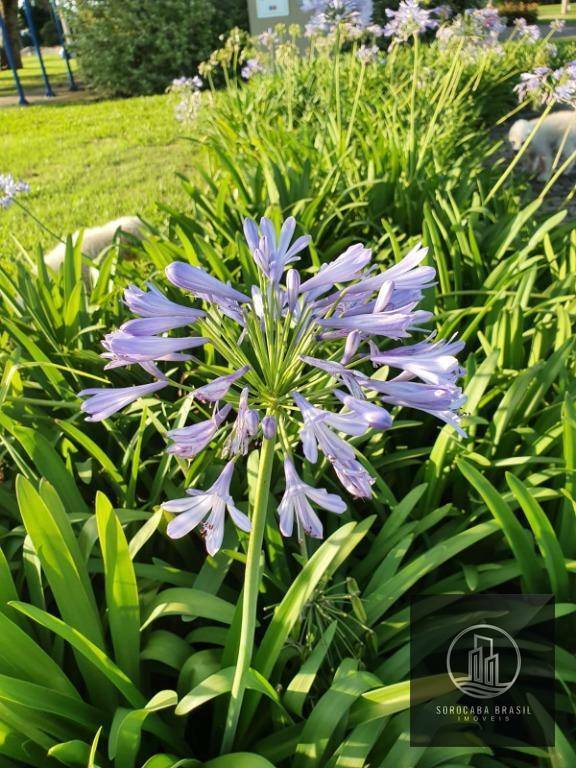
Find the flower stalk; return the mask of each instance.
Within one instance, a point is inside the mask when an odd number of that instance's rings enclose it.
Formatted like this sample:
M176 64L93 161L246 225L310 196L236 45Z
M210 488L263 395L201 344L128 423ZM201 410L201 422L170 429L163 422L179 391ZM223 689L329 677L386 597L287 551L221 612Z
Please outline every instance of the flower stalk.
M253 513L251 521L252 525L246 560L242 607L242 619L237 661L235 670L221 751L228 754L233 747L247 682L247 676L251 663L254 644L258 597L260 581L260 565L270 489L275 440L265 438L262 443L260 454Z

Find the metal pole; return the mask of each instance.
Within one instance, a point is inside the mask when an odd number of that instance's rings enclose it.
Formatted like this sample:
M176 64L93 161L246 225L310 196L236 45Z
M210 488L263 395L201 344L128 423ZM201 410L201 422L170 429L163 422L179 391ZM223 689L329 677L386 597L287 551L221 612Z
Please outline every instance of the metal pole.
M11 43L6 25L1 14L0 15L0 30L2 34L3 46L5 51L8 64L12 71L19 97L19 104L22 106L28 105L16 66Z
M39 41L33 20L32 11L29 0L24 0L23 6L28 25L28 29L30 33L39 61L45 88L45 97L54 97L55 95L52 89L45 66Z
M63 57L66 64L70 91L78 91L78 86L75 81L73 73L70 64L70 55L67 48L64 31L55 0L49 0L49 4L51 13L58 37L60 41L63 53Z

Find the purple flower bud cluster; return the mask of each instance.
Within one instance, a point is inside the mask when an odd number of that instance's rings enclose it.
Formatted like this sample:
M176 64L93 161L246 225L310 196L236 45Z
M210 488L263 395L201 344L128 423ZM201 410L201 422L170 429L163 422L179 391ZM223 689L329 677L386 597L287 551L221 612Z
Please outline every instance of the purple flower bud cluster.
M362 35L363 30L372 29L371 34L375 34L376 25L372 25L373 5L372 0L302 0L301 7L303 11L312 14L310 21L306 26L306 35L311 36L322 34L331 34L339 28L347 39L355 39Z
M235 465L260 441L271 441L284 466L285 492L278 509L280 530L290 536L296 523L298 535L322 536L322 525L313 506L338 514L347 508L340 496L313 487L299 479L296 464L326 462L344 488L354 499L370 498L374 480L362 459L361 440L372 432L385 432L393 424L393 408L416 409L452 426L461 435L460 412L465 400L457 381L464 374L456 358L465 345L456 339L436 340L429 334L409 345L400 342L422 332L433 314L417 308L424 292L434 284L436 270L425 263L428 250L417 245L399 262L384 269L372 263L372 251L358 242L312 274L294 267L310 244L309 235L296 236L297 222L289 217L279 229L268 218L244 221L245 242L258 272L258 282L242 291L189 263L173 262L166 269L167 280L199 303L173 301L151 283L143 290L131 285L125 291L125 303L136 317L106 336L103 343L107 369L136 365L153 379L150 383L119 389L89 389L79 394L85 398L81 408L93 422L105 419L143 397L149 397L172 385L197 408L200 418L167 431L169 454L190 461L207 449L228 461L218 480L206 491L189 489L185 498L166 502L163 509L176 516L168 525L168 535L177 538L199 527L205 536L208 553L215 554L223 540L226 512L241 530L250 530L250 520L235 506L230 490ZM193 351L210 345L209 363L192 357ZM176 365L186 365L186 376L173 380ZM184 386L192 374L199 381L197 386Z
M196 117L200 107L201 97L200 92L204 84L202 79L198 74L191 78L187 77L181 77L173 80L167 91L175 95L180 99L175 107L175 116L178 121L186 124L192 122Z
M378 59L380 54L380 50L378 46L374 45L371 46L361 45L356 52L356 55L360 62L366 65L376 62Z
M521 75L520 81L514 88L520 103L528 100L535 106L542 106L557 103L565 103L576 109L576 61L572 61L560 68L554 70L546 66L537 67L532 71Z
M525 18L519 18L514 20L513 27L514 25L514 35L517 39L530 44L537 42L540 38L540 28L536 25L529 25Z
M263 66L260 61L256 58L251 58L246 61L244 65L241 69L241 75L243 79L247 80L251 79L254 75L263 73L265 70Z
M500 43L500 39L506 29L506 24L496 8L488 7L476 9L468 9L462 14L457 15L450 24L444 24L438 29L437 40L442 47L447 47L453 39L464 40L463 50L470 55L484 49L499 53L502 49Z
M386 15L389 20L384 29L384 34L388 37L393 38L393 42L398 43L405 43L414 36L419 36L430 30L436 29L439 23L435 15L436 9L427 9L420 6L417 0L401 0L397 10L386 9Z
M29 192L30 188L29 184L23 181L14 179L14 177L10 174L0 174L0 208L7 209L13 202L15 197L20 194Z

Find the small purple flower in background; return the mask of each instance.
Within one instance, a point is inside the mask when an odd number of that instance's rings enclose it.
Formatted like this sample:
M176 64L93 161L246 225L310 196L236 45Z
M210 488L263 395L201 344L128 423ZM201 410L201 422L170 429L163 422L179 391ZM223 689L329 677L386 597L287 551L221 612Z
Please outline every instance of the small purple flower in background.
M13 202L16 196L20 194L29 192L30 188L29 184L23 181L14 179L14 177L10 174L0 174L0 208L7 209Z
M373 5L372 0L302 0L301 7L304 12L309 12L313 15L306 27L306 33L309 37L318 34L332 34L339 28L345 39L356 39L372 23Z
M379 38L384 36L384 28L377 24L369 24L364 31L371 35L375 38Z
M385 433L393 423L395 407L412 408L431 415L463 434L458 413L466 400L456 382L463 372L456 359L464 344L456 340L434 340L430 335L400 347L398 341L423 332L433 313L417 309L419 301L435 281L435 270L424 262L428 250L416 244L402 260L383 270L372 262L372 251L358 242L305 278L294 266L310 243L309 235L297 233L296 219L288 217L279 228L268 218L244 221L245 244L256 265L257 284L237 288L199 267L177 260L166 267L166 279L199 305L169 300L157 287L148 284L146 291L130 285L125 292L125 303L137 317L104 338L106 368L137 365L152 377L152 383L121 389L88 389L82 408L92 420L102 420L139 399L171 386L199 412L188 424L167 430L168 453L190 461L206 450L213 450L213 461L231 458L239 463L261 440L279 455L285 465L286 491L279 509L281 531L288 536L297 521L298 535L322 536L322 525L311 505L337 513L344 512L345 502L336 495L306 485L299 477L295 462L327 462L345 491L356 499L371 498L374 479L362 461L362 447L371 432ZM178 516L168 524L168 535L179 538L200 525L210 554L214 554L222 543L226 508L236 526L248 531L249 519L235 507L229 492L234 465L229 461L217 482L207 491L189 489L186 498L164 503L165 510ZM174 366L186 365L185 374L175 377ZM211 416L201 404L211 404Z
M528 25L526 19L522 18L514 19L513 27L514 25L514 32L518 39L531 43L535 43L540 37L540 28L536 25Z
M187 77L182 77L174 79L166 91L175 95L179 100L174 109L174 113L177 120L185 124L193 122L199 111L202 97L200 91L203 86L203 82L198 74L191 78Z
M514 90L517 94L519 103L532 98L545 100L550 95L550 90L548 87L548 80L552 72L550 68L545 66L541 66L528 73L522 73L520 77L520 83L515 86Z
M407 42L411 37L421 35L428 31L438 27L438 22L433 16L433 11L422 7L418 4L417 0L401 0L398 10L392 10L387 8L385 12L389 20L384 29L384 34L388 37L394 38L394 42L401 43Z
M442 4L430 10L437 17L439 21L443 22L449 19L453 16L454 12L450 5L446 4Z
M246 61L245 65L241 69L241 75L243 79L247 80L251 79L254 75L263 73L265 71L263 66L260 61L256 58L251 58Z
M182 499L166 502L162 505L165 510L177 516L168 524L167 531L170 537L176 539L183 537L202 523L202 532L205 539L207 552L214 556L221 547L224 534L225 512L227 511L236 526L247 533L251 528L250 519L234 505L234 501L230 494L230 486L234 468L234 462L230 460L214 484L206 492L190 488L187 492L188 496Z
M550 29L553 33L557 33L563 30L565 26L565 20L555 19L551 22L550 27Z
M279 36L273 29L269 28L269 29L263 32L258 36L258 40L260 44L264 47L269 49L273 49L279 42Z
M380 49L376 45L370 46L363 45L357 50L356 54L357 58L364 64L367 65L374 62L378 59L380 53Z
M448 24L444 24L438 29L437 39L441 47L446 47L455 39L460 41L461 50L469 56L475 57L478 53L484 50L499 54L503 51L499 41L506 29L506 22L493 7L474 9L467 9L463 14L459 14ZM435 11L440 11L441 7ZM446 17L441 17L443 21Z
M477 31L482 31L493 37L498 38L505 29L506 25L505 21L499 14L498 9L491 7L476 9L469 9L465 12L473 22L474 26Z

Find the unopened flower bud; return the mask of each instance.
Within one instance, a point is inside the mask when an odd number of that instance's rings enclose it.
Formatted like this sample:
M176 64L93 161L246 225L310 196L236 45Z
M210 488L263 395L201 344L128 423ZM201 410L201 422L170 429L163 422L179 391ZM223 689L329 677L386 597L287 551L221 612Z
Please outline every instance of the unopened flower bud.
M264 438L269 440L274 438L276 435L277 427L277 423L275 417L271 415L266 415L262 420L262 430Z
M354 330L348 334L345 345L344 355L343 356L341 362L344 365L348 364L355 355L360 343L361 339L361 335L358 330Z
M293 312L297 304L300 285L300 275L298 271L294 269L291 269L287 272L286 281L289 311Z

